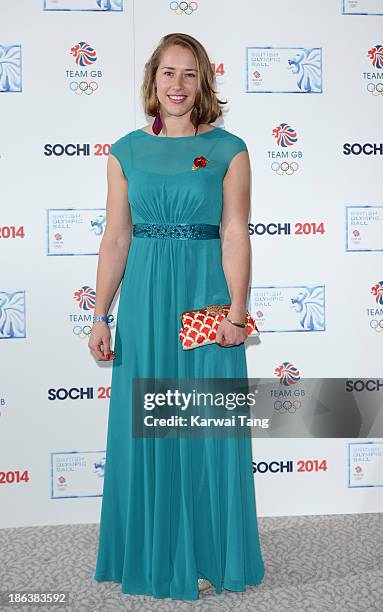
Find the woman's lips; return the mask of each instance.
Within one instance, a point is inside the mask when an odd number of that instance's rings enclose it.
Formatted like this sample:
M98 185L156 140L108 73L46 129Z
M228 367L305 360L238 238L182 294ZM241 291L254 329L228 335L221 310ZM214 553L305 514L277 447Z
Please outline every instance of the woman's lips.
M175 104L180 104L184 102L186 100L187 96L182 96L182 98L178 99L174 99L168 95L170 101Z

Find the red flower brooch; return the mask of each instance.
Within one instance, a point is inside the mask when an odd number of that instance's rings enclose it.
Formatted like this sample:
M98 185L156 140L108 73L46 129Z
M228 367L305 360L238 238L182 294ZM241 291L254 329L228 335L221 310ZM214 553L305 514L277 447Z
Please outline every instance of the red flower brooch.
M201 156L200 157L196 157L194 160L194 163L192 167L192 170L194 170L198 169L202 167L205 167L208 161L205 157Z

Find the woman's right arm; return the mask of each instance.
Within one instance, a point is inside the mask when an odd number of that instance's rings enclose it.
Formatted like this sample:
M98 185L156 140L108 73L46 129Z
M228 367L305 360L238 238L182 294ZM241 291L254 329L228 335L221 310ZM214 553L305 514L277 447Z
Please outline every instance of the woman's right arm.
M128 200L128 183L121 169L119 162L113 155L109 155L107 165L107 182L108 186L106 208L106 227L100 244L98 260L96 284L96 298L94 315L107 315L111 304L122 279L131 242L132 230L131 212ZM107 360L110 352L110 331L107 322L94 322L88 345L98 360ZM103 351L99 348L103 344Z

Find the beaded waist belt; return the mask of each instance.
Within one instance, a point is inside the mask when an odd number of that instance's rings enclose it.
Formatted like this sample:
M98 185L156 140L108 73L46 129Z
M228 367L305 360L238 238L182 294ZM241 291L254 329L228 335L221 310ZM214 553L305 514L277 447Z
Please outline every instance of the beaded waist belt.
M197 224L175 223L164 224L150 223L139 223L137 224L133 224L133 236L138 237L181 239L215 239L220 238L219 225L205 224Z

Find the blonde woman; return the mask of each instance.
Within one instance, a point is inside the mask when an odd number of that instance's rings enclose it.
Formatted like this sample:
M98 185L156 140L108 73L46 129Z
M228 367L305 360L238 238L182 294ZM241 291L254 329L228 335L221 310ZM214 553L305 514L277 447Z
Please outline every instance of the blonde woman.
M245 343L247 331L242 327L246 311L250 268L250 247L248 229L250 189L250 166L246 143L239 137L212 124L222 113L215 91L215 77L208 55L200 42L186 34L174 33L164 36L146 64L142 91L145 114L154 118L153 123L125 134L112 145L108 162L107 226L100 247L97 275L95 317L88 348L98 360L113 359L113 365L104 482L97 564L94 578L99 581L118 581L123 593L195 601L204 589L242 591L261 582L264 572L257 522L250 438L133 437L132 432L132 378L247 378ZM179 337L180 313L211 304L231 304L229 314L219 325L215 343L183 351ZM113 355L107 317L109 308L122 279Z

